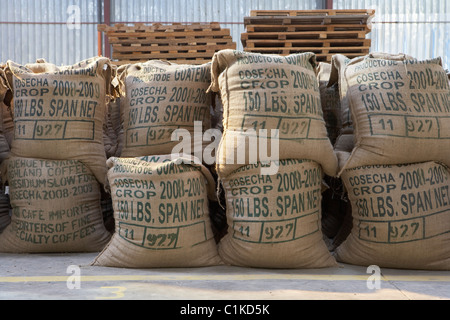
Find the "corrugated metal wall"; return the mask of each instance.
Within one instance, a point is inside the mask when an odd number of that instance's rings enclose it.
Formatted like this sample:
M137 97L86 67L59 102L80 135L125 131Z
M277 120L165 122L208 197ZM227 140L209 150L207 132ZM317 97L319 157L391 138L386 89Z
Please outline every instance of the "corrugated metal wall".
M372 32L368 36L372 41L371 51L379 51L393 53L405 53L419 59L425 59L437 57L442 57L445 69L450 69L450 0L400 0L396 1L386 0L334 0L334 9L345 9L349 8L360 9L376 9Z
M38 58L43 58L50 62L58 64L72 64L80 60L97 55L97 26L99 15L98 0L0 0L0 62L10 60L23 64L34 61ZM79 15L80 29L70 29L67 25L67 21L78 21ZM71 6L75 6L80 9L75 12Z
M102 22L102 0L0 0L0 62L10 59L20 63L32 62L39 58L44 58L50 62L58 64L73 64L80 60L97 55L97 24ZM445 68L450 69L450 0L334 0L334 9L363 9L374 8L376 12L372 31L368 36L372 41L372 51L381 51L395 53L403 52L421 59L439 56L443 58ZM242 49L240 38L241 33L245 32L243 20L253 10L279 10L283 9L302 10L321 9L325 8L325 0L145 0L111 0L111 22L220 22L223 28L229 28L238 49ZM75 13L68 10L71 5L78 6L80 15L80 29L69 29L66 24Z

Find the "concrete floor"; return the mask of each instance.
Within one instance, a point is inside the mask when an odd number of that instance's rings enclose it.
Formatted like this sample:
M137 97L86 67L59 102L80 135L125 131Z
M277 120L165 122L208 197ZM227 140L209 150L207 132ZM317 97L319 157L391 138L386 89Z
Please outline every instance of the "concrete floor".
M108 300L112 299L137 300L316 300L450 300L450 272L382 269L378 283L376 275L364 267L341 264L336 268L307 270L303 269L287 270L246 268L227 266L201 268L145 269L131 269L96 267L90 266L97 253L77 254L0 254L0 300ZM372 287L379 283L379 289Z

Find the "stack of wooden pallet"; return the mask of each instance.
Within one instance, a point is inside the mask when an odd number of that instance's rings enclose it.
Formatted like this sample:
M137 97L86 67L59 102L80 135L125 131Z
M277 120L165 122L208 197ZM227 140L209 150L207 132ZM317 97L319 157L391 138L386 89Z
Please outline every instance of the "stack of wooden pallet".
M302 52L315 52L318 61L330 62L334 54L343 54L350 58L367 54L370 50L371 40L365 37L371 30L371 21L374 15L375 10L252 10L249 17L244 17L244 24L247 32L240 35L244 51L285 55Z
M165 60L180 64L202 64L211 61L215 52L224 49L236 49L236 43L232 41L230 30L221 28L219 23L193 23L187 24L177 23L169 24L155 23L151 25L146 25L143 23L137 23L132 26L121 24L117 24L113 26L101 25L98 26L98 31L103 32L112 46L112 61L117 65L121 65L131 63L144 62L150 60Z

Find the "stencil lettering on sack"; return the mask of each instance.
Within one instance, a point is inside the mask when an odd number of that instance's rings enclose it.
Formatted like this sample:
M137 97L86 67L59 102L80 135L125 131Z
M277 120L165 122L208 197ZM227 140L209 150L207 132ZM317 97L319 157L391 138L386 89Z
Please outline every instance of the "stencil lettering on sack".
M323 174L319 168L312 167L277 174L273 176L265 175L245 175L239 174L238 178L233 178L228 181L228 195L231 215L233 219L233 237L241 241L257 243L273 243L293 241L319 231L318 220L321 200L320 189ZM297 160L279 161L284 164L291 163L298 163ZM243 172L253 166L245 166L239 170Z
M123 239L135 245L149 249L160 250L176 249L201 243L207 240L205 218L207 214L206 186L201 176L194 177L169 178L156 182L141 177L115 178L112 183L115 200L115 212L119 220L118 233ZM122 159L122 165L113 167L115 172L123 172L136 173L149 176L154 175L163 176L167 174L191 171L196 172L198 168L187 166L181 167L172 163L166 168L153 171L151 170L136 169L136 166L126 164L127 159ZM189 234L189 239L183 236Z
M210 82L210 72L207 66L189 68L174 70L172 74L168 70L145 66L142 72L129 76L127 91L128 106L125 133L126 138L125 143L126 147L139 147L163 145L174 143L171 139L172 133L177 129L183 128L193 131L195 121L200 121L206 124L209 116L209 107L211 96L207 91L207 87ZM164 86L159 85L161 81L166 82Z
M83 239L96 232L95 222L96 218L95 213L86 202L70 208L45 210L39 209L33 209L25 205L20 205L21 201L56 201L61 201L75 197L82 197L95 191L92 186L96 181L94 176L88 173L86 167L75 161L68 161L64 164L56 165L44 160L24 159L26 160L11 160L8 165L10 198L12 205L12 214L14 218L11 223L11 230L19 241L35 244L49 244L66 243Z
M100 79L93 78L88 81L68 81L40 79L26 79L24 74L24 79L14 79L14 93L15 139L22 140L94 140L96 110L97 110L102 93ZM68 75L75 72L71 70L67 70Z
M448 173L443 166L436 164L426 169L421 167L414 169L398 166L403 169L398 174L382 173L349 175L348 180L349 191L352 196L357 214L360 218L358 224L359 232L358 237L362 240L380 243L398 243L429 239L450 231L450 226L443 224L437 226L433 221L444 220L450 217L450 192L448 182ZM383 166L388 170L394 166Z
M450 131L447 124L450 119L450 95L448 82L445 73L442 68L435 63L429 62L426 67L420 65L427 63L413 61L404 63L396 61L375 60L370 62L366 62L359 66L351 66L346 74L354 73L349 79L351 94L356 104L365 110L371 136L386 136L417 139L450 139ZM382 64L387 68L379 70Z
M323 113L320 98L318 82L315 75L295 70L286 70L282 68L257 68L255 69L239 71L240 88L242 89L243 113L243 118L241 129L251 128L256 130L265 129L276 129L280 131L280 139L285 140L310 139L325 140L328 138L323 136L315 137L310 134L310 128L319 125L323 125ZM310 91L296 94L288 93L290 88L307 91Z

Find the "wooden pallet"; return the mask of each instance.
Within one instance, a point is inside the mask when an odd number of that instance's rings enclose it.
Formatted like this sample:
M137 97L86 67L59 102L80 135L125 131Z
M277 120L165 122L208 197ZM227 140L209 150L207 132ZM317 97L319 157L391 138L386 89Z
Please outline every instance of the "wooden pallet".
M339 15L346 15L363 14L374 15L375 10L371 9L321 9L317 10L253 10L250 12L250 16L275 16L273 15L280 16L312 16L325 15L329 16L334 15L334 16Z
M273 53L284 55L307 51L316 53L318 61L324 61L331 62L332 55L338 53L353 57L367 54L370 50L371 40L365 37L371 30L371 21L374 15L374 10L252 10L249 17L244 17L244 24L247 32L241 34L241 41L246 52Z
M150 25L146 25L142 23L138 23L132 26L128 26L123 24L118 24L113 26L99 25L97 30L105 33L112 48L112 57L113 63L117 65L140 62L144 62L150 60L165 60L180 64L202 64L211 61L215 52L225 49L236 49L236 43L232 41L229 29L222 29L218 23L200 23L184 24L180 23L166 24L157 23Z

